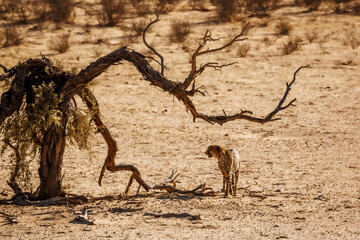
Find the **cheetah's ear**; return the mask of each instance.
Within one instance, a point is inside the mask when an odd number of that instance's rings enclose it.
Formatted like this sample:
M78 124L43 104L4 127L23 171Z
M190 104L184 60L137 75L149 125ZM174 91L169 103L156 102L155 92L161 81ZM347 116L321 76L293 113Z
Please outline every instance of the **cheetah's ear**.
M221 147L220 146L216 146L216 149L219 153L221 151Z

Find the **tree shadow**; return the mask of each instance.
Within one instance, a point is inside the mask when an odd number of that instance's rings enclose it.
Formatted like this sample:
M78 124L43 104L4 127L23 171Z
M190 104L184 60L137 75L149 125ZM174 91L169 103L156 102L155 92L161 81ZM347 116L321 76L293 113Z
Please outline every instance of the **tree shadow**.
M144 216L149 216L157 218L170 218L187 219L191 221L197 220L201 220L201 219L200 215L192 215L188 213L170 213L160 214L148 213L144 213Z
M117 207L115 208L111 208L109 211L113 213L129 213L134 212L141 211L145 208L125 208Z

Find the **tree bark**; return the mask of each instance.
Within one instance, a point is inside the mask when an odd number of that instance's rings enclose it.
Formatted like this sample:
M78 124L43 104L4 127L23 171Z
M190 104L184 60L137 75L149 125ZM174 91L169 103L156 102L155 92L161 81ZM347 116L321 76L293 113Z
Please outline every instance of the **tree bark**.
M40 153L41 154L40 159L39 175L40 179L40 185L38 198L41 200L56 197L63 195L61 184L62 179L61 174L65 145L66 127L67 118L65 116L61 122L61 126L55 126L46 131L44 135Z

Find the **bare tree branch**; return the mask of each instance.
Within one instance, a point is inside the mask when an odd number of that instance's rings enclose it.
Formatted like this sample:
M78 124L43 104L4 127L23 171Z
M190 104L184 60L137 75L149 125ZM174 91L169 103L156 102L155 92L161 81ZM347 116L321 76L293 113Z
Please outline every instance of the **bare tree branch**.
M195 106L190 99L186 91L182 90L181 88L177 88L173 90L173 94L177 96L179 100L183 101L189 111L192 113L194 122L196 118L202 119L212 124L217 123L221 125L227 122L232 121L239 119L242 119L263 124L267 122L279 120L280 118L272 119L278 112L283 110L293 105L296 100L295 98L288 104L284 106L283 105L291 89L292 84L296 81L296 74L303 68L307 68L311 66L310 65L302 66L297 69L294 74L292 82L286 84L287 87L283 96L276 108L264 118L260 118L251 116L253 113L247 110L241 110L240 113L228 116L227 114L216 116L210 116L200 113L198 113Z
M1 63L0 66L6 74L7 71L8 73L8 69L4 66L3 66Z
M160 62L161 68L161 75L164 75L164 60L162 56L152 47L147 43L145 35L146 35L146 32L151 26L152 25L157 22L160 21L158 12L156 9L155 14L156 14L156 18L155 20L150 22L144 30L143 33L142 38L143 36L143 41L146 46L147 47L155 54L160 58L161 64Z
M169 193L189 194L196 195L211 196L215 195L215 193L212 188L207 188L205 184L200 184L199 186L191 190L184 190L178 189L174 187L165 185L157 185L152 187L152 189L163 190L167 191Z
M212 38L212 34L208 29L203 36L203 40L199 45L193 54L191 58L191 70L188 76L184 81L181 86L183 89L187 89L191 83L199 75L204 71L206 67L214 67L215 69L234 64L235 63L220 65L215 64L217 63L208 63L204 65L202 65L198 70L197 67L197 57L202 55L220 51L232 45L233 43L246 40L248 38L241 38L244 33L250 22L249 22L242 28L241 32L225 44L217 48L204 50L205 51L201 51L206 45L208 42L212 42L220 40Z
M108 146L108 153L103 166L101 170L99 178L98 183L101 187L101 182L104 175L105 169L106 169L112 172L119 171L130 171L132 172L127 189L126 189L125 193L127 193L131 184L134 178L141 186L143 186L147 192L150 188L144 181L141 177L139 170L135 166L128 164L115 165L115 159L117 148L116 141L112 137L110 132L103 122L101 121L100 116L100 112L97 100L90 90L85 88L78 94L81 98L86 104L90 111L92 115L92 119L95 123L99 131L102 135L106 142Z

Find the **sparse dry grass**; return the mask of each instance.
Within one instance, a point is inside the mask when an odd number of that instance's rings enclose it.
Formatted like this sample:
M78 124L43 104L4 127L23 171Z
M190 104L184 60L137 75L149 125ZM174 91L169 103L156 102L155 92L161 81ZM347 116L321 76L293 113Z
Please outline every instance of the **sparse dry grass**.
M131 4L139 17L143 17L154 12L154 7L152 3L152 1L146 0L132 0L131 3Z
M243 57L241 58L246 57L247 54L250 49L250 45L247 43L242 43L244 44L240 44L236 50L237 56L241 57Z
M67 52L70 47L69 41L70 37L70 33L66 33L61 35L60 35L56 40L50 41L49 46L50 49L56 51L61 54Z
M360 40L358 36L357 36L353 33L349 33L345 39L343 39L343 43L345 46L349 46L353 49L357 49L360 45Z
M145 19L142 19L138 21L133 20L131 23L131 26L127 30L135 34L135 37L140 37L145 29L148 23L147 22ZM151 29L148 29L148 31L151 31Z
M189 4L192 9L195 10L202 11L206 10L205 7L205 0L189 0Z
M315 42L318 38L318 33L314 31L310 32L306 32L305 36L309 43L311 43Z
M274 31L276 35L289 35L290 31L291 33L292 28L288 21L284 20L282 20L277 24L275 26Z
M300 5L304 5L308 7L309 7L309 11L313 11L318 10L318 9L323 1L324 0L295 0L295 4Z
M298 50L301 48L300 42L301 44L302 40L299 38L297 37L289 40L284 44L283 45L281 50L282 50L283 55L289 55Z
M178 43L184 42L186 38L189 34L191 32L190 25L188 21L173 21L171 25L171 30L170 37L171 41L176 42L180 42Z
M239 18L238 17L239 9L238 2L235 0L217 0L216 2L217 8L217 12L218 18L220 21L227 22L237 22Z
M256 15L259 16L266 16L269 10L274 8L279 4L279 0L245 0L243 1L239 1L244 5L245 11L252 12Z
M62 23L70 23L74 22L75 17L74 12L74 4L73 0L42 0L46 5L47 3L50 9L50 15L51 19L55 22Z
M158 8L158 12L161 13L168 13L174 10L174 9L179 2L179 0L158 0L156 1L156 5Z
M126 19L127 15L127 11L126 7L127 3L125 0L102 0L100 1L101 9L97 14L97 18L100 24L107 26L114 26Z

